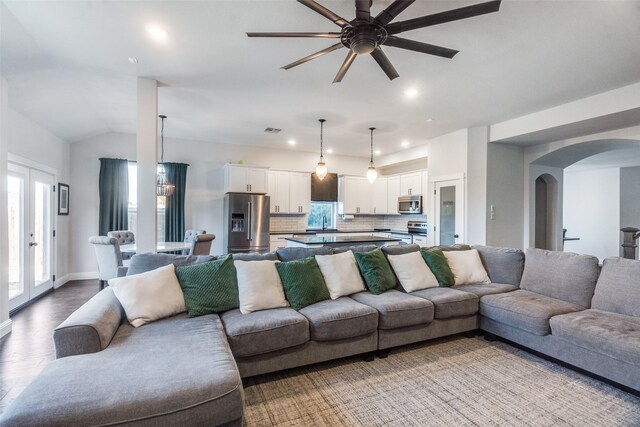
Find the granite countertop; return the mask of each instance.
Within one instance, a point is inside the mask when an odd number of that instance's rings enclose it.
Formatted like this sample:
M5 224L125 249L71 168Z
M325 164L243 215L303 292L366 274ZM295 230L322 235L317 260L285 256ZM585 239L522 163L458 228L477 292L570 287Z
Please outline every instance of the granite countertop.
M274 235L283 234L308 235L324 234L343 233L347 234L352 233L362 233L385 232L391 232L391 230L386 228L381 228L377 229L350 230L327 229L323 231L324 230L316 230L310 229L306 230L284 231L270 231L270 234ZM404 234L408 234L405 231Z
M299 236L301 237L287 238L285 239L291 241L298 243L310 245L320 245L343 244L373 243L386 242L398 242L400 239L369 236Z
M315 231L303 230L298 230L294 231L270 231L270 234L273 235L294 234L292 235L315 235L316 233Z

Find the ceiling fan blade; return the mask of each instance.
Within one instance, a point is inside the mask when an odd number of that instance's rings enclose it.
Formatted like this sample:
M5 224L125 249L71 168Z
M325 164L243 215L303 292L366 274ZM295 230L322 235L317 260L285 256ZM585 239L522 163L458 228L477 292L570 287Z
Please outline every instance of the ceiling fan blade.
M337 83L341 82L344 76L353 62L356 56L357 56L355 52L351 51L350 50L338 72L334 79L333 83Z
M460 51L439 46L402 38L395 36L388 36L383 45L410 50L427 54L444 57L451 59Z
M247 37L303 37L326 38L340 38L342 33L328 32L247 32Z
M370 0L355 0L356 14L356 19L361 20L368 22L370 21L370 9L372 1Z
M414 0L396 0L390 5L376 16L375 20L383 26L385 26L394 19L404 10L413 3L416 1Z
M286 70L294 67L309 61L317 58L333 51L344 47L343 43L338 43L327 48L307 56L299 60L289 64L282 67L280 67Z
M487 2L460 8L412 19L390 24L387 28L388 34L396 34L407 31L440 24L481 15L498 11L500 6L501 0L494 0Z
M313 0L296 0L300 3L306 6L330 20L341 27L343 27L349 23L348 21L321 5L317 3Z
M399 75L391 63L386 55L379 46L371 53L371 55L386 74L390 80L396 79Z

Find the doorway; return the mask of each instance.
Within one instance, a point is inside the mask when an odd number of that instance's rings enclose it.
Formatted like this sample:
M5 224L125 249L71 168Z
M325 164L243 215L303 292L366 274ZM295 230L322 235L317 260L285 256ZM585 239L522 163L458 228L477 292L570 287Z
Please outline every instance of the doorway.
M40 170L12 163L8 164L8 200L9 292L9 309L13 310L49 290L53 288L53 258L54 190L54 176Z
M558 250L556 247L556 230L558 218L558 182L554 177L549 174L544 174L535 179L535 248L553 250Z
M435 207L434 211L435 215L434 227L435 245L452 245L458 243L464 242L464 179L456 179L450 180L435 182Z

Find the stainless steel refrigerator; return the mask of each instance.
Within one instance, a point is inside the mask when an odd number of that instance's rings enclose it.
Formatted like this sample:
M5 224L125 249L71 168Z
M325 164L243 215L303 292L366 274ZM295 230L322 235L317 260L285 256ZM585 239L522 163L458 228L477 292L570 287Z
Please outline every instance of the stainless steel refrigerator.
M270 197L264 195L227 193L224 200L224 217L226 222L223 240L223 246L227 253L269 252L269 241Z

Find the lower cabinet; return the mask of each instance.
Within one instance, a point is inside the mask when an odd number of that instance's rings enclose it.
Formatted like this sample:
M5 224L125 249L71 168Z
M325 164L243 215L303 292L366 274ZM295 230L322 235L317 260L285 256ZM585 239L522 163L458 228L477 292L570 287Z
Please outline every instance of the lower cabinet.
M270 251L275 251L278 249L287 247L287 242L286 238L291 238L294 236L291 234L271 234L270 237Z
M413 242L414 244L418 244L419 246L424 247L428 246L427 243L427 237L425 236L419 236L413 235Z

